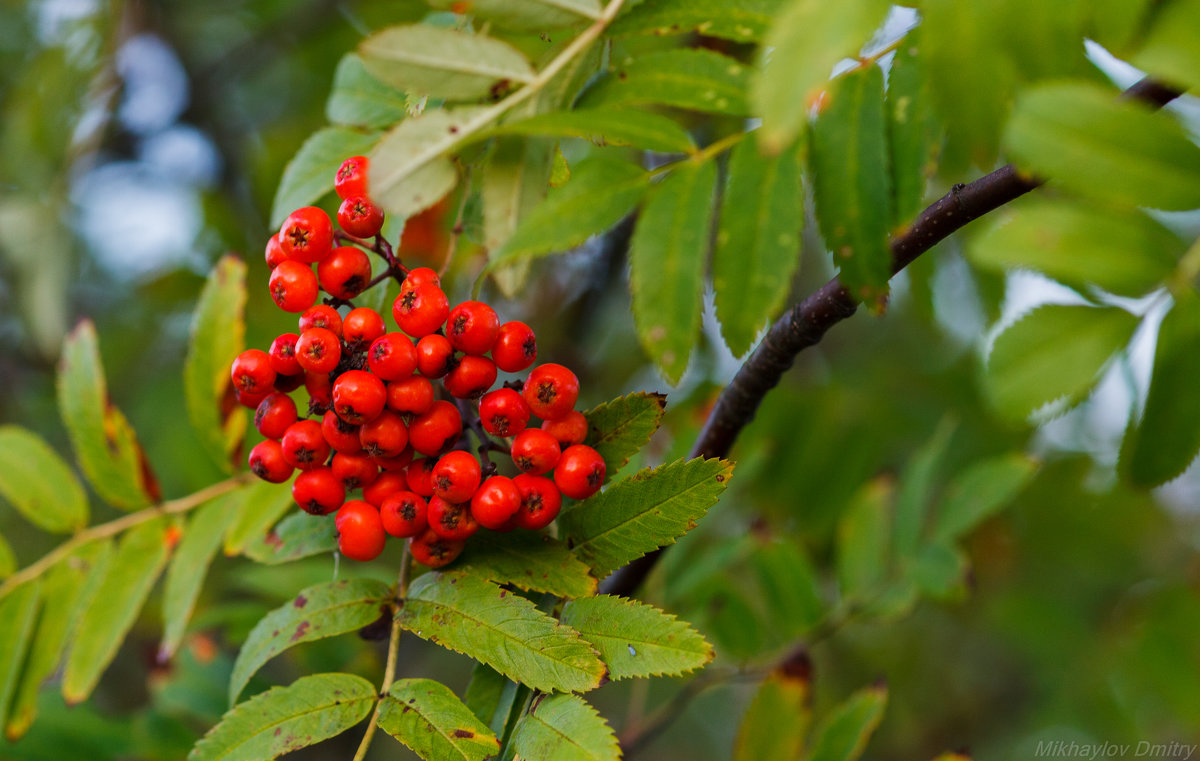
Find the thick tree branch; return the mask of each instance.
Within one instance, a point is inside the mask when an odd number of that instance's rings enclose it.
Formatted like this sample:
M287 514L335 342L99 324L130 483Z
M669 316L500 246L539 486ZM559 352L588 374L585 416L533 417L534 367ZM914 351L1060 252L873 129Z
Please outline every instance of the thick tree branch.
M856 312L858 304L835 277L779 318L721 394L691 450L690 457L726 457L743 428L749 424L766 394L775 387L801 351L818 343L829 329ZM908 230L892 239L893 273L898 272L956 230L1040 186L1044 181L1020 174L1011 163L968 184L958 185L923 211ZM662 549L641 558L616 572L603 584L603 592L630 596L655 566ZM1123 92L1122 98L1132 98L1161 107L1182 93L1147 77Z

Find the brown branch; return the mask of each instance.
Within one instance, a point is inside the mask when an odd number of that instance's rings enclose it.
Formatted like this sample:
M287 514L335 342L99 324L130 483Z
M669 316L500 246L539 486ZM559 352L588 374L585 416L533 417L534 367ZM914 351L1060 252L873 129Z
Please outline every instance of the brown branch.
M690 457L727 457L740 432L753 418L765 395L777 385L799 352L818 343L830 328L854 314L859 305L835 277L779 318L721 394L691 450ZM1040 186L1043 180L1020 174L1011 163L968 184L960 184L924 210L907 230L891 240L893 274L898 272L956 230ZM616 571L604 584L602 592L630 596L650 573L662 552L661 548ZM1122 96L1162 107L1182 93L1147 77L1123 92Z

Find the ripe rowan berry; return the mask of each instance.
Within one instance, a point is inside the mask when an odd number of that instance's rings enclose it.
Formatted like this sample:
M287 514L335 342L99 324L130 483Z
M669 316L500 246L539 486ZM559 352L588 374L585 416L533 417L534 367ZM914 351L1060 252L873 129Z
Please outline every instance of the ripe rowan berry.
M564 450L555 468L553 477L555 483L563 494L574 499L581 500L591 496L599 490L604 481L606 470L605 462L596 450L586 445L574 445Z
M249 349L244 351L235 358L231 366L231 380L236 391L249 395L271 393L274 389L273 385L277 374L271 365L269 355L258 349Z
M499 369L505 372L520 372L531 366L537 357L536 339L533 330L523 322L509 321L499 327L496 340L491 350L491 354Z
M526 428L513 439L511 447L511 456L515 465L525 473L533 475L542 475L552 470L558 462L560 455L560 448L554 437L542 430Z
M564 450L570 446L583 443L586 438L588 430L587 418L579 411L572 410L566 416L545 421L541 428L555 437L559 444L560 448Z
M297 313L304 311L317 300L319 289L317 277L309 265L289 259L279 263L272 271L269 280L269 289L273 300L279 308L286 312Z
M434 494L452 503L466 503L479 487L481 478L481 466L477 458L468 452L457 450L448 453L439 459L432 470L432 482Z
M447 373L443 381L444 388L453 396L462 399L477 399L489 390L497 380L497 370L493 361L485 357L473 355L462 356L457 365Z
M334 474L343 484L348 492L358 488L364 488L371 485L379 477L379 468L371 458L364 454L349 454L335 451L332 459L331 468Z
M295 351L298 334L292 333L286 333L280 335L272 341L268 352L271 366L277 374L293 376L302 373L302 369L297 360Z
M424 283L431 283L436 286L441 287L441 282L440 277L435 270L428 267L418 267L409 271L403 282L403 288L415 288Z
M435 332L445 323L449 313L448 299L440 287L431 283L423 283L413 288L404 287L393 303L393 317L400 329L414 338L420 338Z
M482 425L487 432L502 437L515 436L526 428L531 414L529 408L520 393L510 388L501 388L486 393L481 399L479 405L479 413Z
M369 345L384 334L386 329L383 319L376 310L366 307L358 307L350 311L343 320L343 337L346 343L354 352Z
M527 474L521 474L514 477L513 481L521 494L521 505L516 514L517 525L527 530L539 530L549 525L557 516L561 510L562 500L561 492L552 480L543 476L535 476Z
M436 533L444 538L452 540L465 540L477 532L480 525L471 514L468 504L458 504L449 502L435 495L428 500L427 507L427 520L430 528Z
M296 358L300 365L306 372L315 374L332 372L337 366L341 358L341 343L336 334L325 328L316 327L301 332L296 345Z
M391 457L378 457L373 459L382 471L404 472L412 461L415 453L411 446L406 446L404 450L399 454Z
M356 454L362 452L362 447L359 437L360 426L351 424L344 421L332 409L325 412L321 420L322 436L336 452L347 454Z
M412 340L400 332L392 332L376 338L370 345L367 351L367 360L370 371L383 380L396 381L411 377L416 369L417 361L417 352Z
M269 238L264 251L265 260L270 270L274 270L277 265L288 259L287 255L281 245L277 234L273 234Z
M250 409L256 409L266 397L275 391L273 387L257 392L246 392L236 389L234 391L235 398L238 403L243 406Z
M381 230L384 220L384 212L364 196L358 195L345 198L339 207L337 214L338 224L349 234L359 238L370 238L376 236Z
M292 493L294 501L306 512L315 515L326 515L338 509L345 501L345 489L342 483L334 476L331 468L322 467L300 473L292 484Z
M574 373L564 366L558 364L548 363L539 366L532 370L524 384L522 394L533 413L545 420L551 420L563 417L572 410L578 397L579 389L578 380Z
M335 174L334 188L339 198L344 199L351 196L368 196L368 177L369 161L367 157L361 156L353 156L345 160Z
M286 429L282 439L283 454L288 463L301 470L311 470L324 465L331 451L331 447L322 434L322 425L314 420L298 420Z
M402 454L408 445L409 434L401 416L385 409L375 418L363 424L359 435L364 451L374 459L392 458Z
M420 375L413 375L401 380L392 381L387 384L388 399L387 404L388 408L398 412L419 415L428 411L434 402L434 390L430 380Z
M318 372L304 372L304 386L310 398L309 407L309 414L323 413L332 406L332 382L328 373Z
M454 351L448 340L444 336L437 334L431 334L421 338L416 345L417 357L417 368L421 375L431 379L435 379L443 377L455 366Z
M405 538L417 536L427 529L427 502L421 496L409 491L399 491L393 493L385 500L380 508L380 515L385 531L392 536Z
M352 424L361 425L377 418L385 407L387 395L383 381L371 373L363 370L348 370L340 375L334 383L332 389L333 409L341 419Z
M258 406L255 413L254 422L256 428L265 438L280 440L288 428L297 421L297 409L294 401L287 394L276 392L268 395Z
M405 473L409 489L414 492L426 498L433 496L434 492L433 481L433 469L438 461L433 458L416 458L406 469Z
M292 375L277 375L275 385L276 390L283 393L289 393L304 385L304 373L301 371Z
M354 246L335 247L331 254L317 264L317 274L320 287L332 296L341 299L351 299L361 293L370 281L372 275L370 259L365 252Z
M521 506L521 493L511 478L503 476L491 476L479 487L471 498L470 507L471 513L481 526L494 530L503 528Z
M259 443L252 448L248 460L251 471L259 478L272 483L281 483L289 479L293 471L293 467L285 459L281 444L274 440L267 440Z
M444 567L455 560L461 553L465 546L465 541L447 540L428 527L424 532L409 540L409 551L413 558L420 564L432 569Z
M298 327L301 334L305 331L314 327L327 329L340 339L342 335L342 317L333 307L325 304L317 304L303 311L298 321Z
M391 494L408 489L407 481L402 473L394 472L379 473L375 481L363 488L363 499L378 508L382 505Z
M290 214L284 222L278 234L281 246L289 259L306 264L315 263L329 255L332 250L333 238L333 227L329 216L321 208L309 206L298 209Z
M496 340L499 330L499 322L496 312L487 304L477 301L466 301L455 306L449 313L446 324L446 335L454 348L467 354L482 355L491 350Z
M462 434L463 426L461 414L455 405L443 400L436 400L429 411L413 419L409 426L409 439L414 451L429 456L436 456L456 443Z
M384 549L386 537L379 511L373 506L363 500L351 500L344 503L338 511L334 520L338 536L339 551L348 558L360 561L368 561L377 557Z

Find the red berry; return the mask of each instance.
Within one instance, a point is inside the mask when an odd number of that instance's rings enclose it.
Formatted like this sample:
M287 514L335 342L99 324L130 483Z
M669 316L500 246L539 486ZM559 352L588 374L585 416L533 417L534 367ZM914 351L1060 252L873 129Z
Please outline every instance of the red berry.
M504 476L492 476L481 485L471 498L471 513L481 526L494 530L503 528L521 506L521 494L513 480Z
M434 495L433 478L433 470L437 461L432 458L417 458L409 465L405 472L409 489L424 497L430 497Z
M241 393L250 395L271 393L274 389L273 385L276 377L276 372L272 367L267 353L257 349L247 349L237 356L231 365L231 379L235 389Z
M444 325L449 313L449 306L447 297L440 287L431 283L423 283L413 288L404 287L393 303L393 316L400 329L414 338L419 338L433 333Z
M271 483L282 483L290 477L293 471L292 465L287 462L283 454L282 446L278 441L266 440L252 448L248 460L251 471L260 478Z
M351 299L361 293L371 279L371 262L366 253L357 247L349 246L335 247L330 255L321 261L317 267L317 274L320 286L333 297L341 299Z
M384 409L378 416L364 424L360 431L360 441L366 453L376 460L395 457L402 454L408 445L409 434L402 418L397 414Z
M409 426L409 439L414 451L429 456L436 456L456 443L462 434L462 420L460 412L454 404L443 400L434 401L429 411L413 419Z
M401 537L413 537L424 532L427 527L427 503L422 497L410 491L399 491L393 493L385 500L380 508L380 515L385 531L392 536Z
M294 313L302 312L316 301L319 289L317 277L309 265L297 261L287 260L280 263L272 270L269 280L269 288L272 298L278 307L284 311Z
M362 500L351 500L344 503L338 511L334 521L338 535L339 550L345 556L353 560L368 561L377 557L384 549L386 537L380 514L375 507Z
M479 487L481 478L481 467L479 461L469 452L458 450L447 453L438 460L432 471L432 481L434 494L452 503L463 503L469 501Z
M479 404L479 413L482 425L487 432L502 437L515 436L526 428L531 414L529 408L520 393L510 388L501 388L489 392L482 397Z
M465 540L478 531L479 524L472 515L468 504L458 504L449 502L435 495L429 499L427 506L427 520L430 528L436 533L444 538L452 540Z
M596 493L604 482L606 471L605 462L596 450L586 445L574 445L566 449L562 454L554 470L554 481L564 495L579 500L585 499Z
M345 502L345 487L334 475L331 468L323 467L300 473L292 484L292 495L297 504L308 513L315 515L326 515L338 509Z
M288 427L282 438L283 456L292 466L302 470L311 470L324 465L332 449L323 436L321 424L313 420L300 420Z
M372 342L367 352L367 360L370 371L383 380L392 381L402 380L413 375L417 364L417 351L410 338L401 333L395 332L383 335Z
M297 409L294 401L287 394L275 392L268 395L257 407L254 419L256 429L265 437L269 439L281 439L288 427L297 421Z
M328 372L304 372L304 385L310 398L309 407L309 414L323 413L332 406L332 383Z
M545 421L541 428L555 437L562 449L577 444L582 444L586 438L588 429L588 424L584 415L580 412L573 410L563 417Z
M443 335L433 334L422 337L416 345L417 357L417 369L425 377L435 379L445 376L454 367L454 351L448 340Z
M410 446L406 446L404 450L399 454L391 457L378 457L373 459L382 471L404 472L412 461L414 455L414 451Z
M511 447L511 457L518 468L525 473L533 475L541 475L548 472L554 468L560 458L560 448L554 437L540 429L531 429L527 428L513 439Z
M343 484L348 491L369 486L379 477L379 468L370 457L364 454L352 454L335 452L332 459L331 468L334 474Z
M265 260L270 270L274 270L276 266L289 258L281 246L277 233L269 237L265 250Z
M339 225L349 234L359 238L370 238L376 236L381 230L384 220L384 212L363 195L357 195L345 198L338 209L337 218Z
M299 337L296 333L286 333L280 335L272 341L268 352L272 368L279 374L293 376L301 373L302 369L296 358L296 344Z
M493 361L485 357L473 355L466 355L461 358L456 366L447 373L443 382L445 388L452 396L462 399L477 399L487 392L497 380L497 370Z
M315 327L302 332L297 340L296 349L296 358L300 365L306 372L315 374L332 372L336 368L341 357L341 343L336 334L325 328Z
M516 514L517 525L528 530L539 530L550 524L557 516L560 511L562 502L561 492L552 480L546 477L521 474L516 476L513 480L521 495L521 505Z
M531 371L524 385L522 393L533 414L546 420L550 420L563 417L572 410L578 397L579 389L578 379L572 371L562 365L550 363L539 366Z
M269 388L259 392L247 392L237 389L234 390L235 398L240 405L250 409L256 409L262 402L265 398L276 390L273 388Z
M325 304L317 304L304 311L301 315L298 322L299 331L302 333L307 330L315 327L324 328L330 331L341 339L342 333L342 317L333 307Z
M284 393L289 393L305 384L305 375L301 369L296 374L286 375L280 374L276 376L275 387L277 391Z
M362 451L362 447L359 437L360 426L348 423L343 420L332 410L328 410L324 414L321 422L322 434L325 439L336 452L347 454L356 454Z
M370 372L359 370L348 370L340 375L334 383L332 389L333 409L341 419L352 424L361 425L378 417L386 405L387 392L382 381Z
M334 189L340 199L358 195L363 196L367 195L367 184L369 161L367 157L361 156L356 156L346 159L337 171L335 176Z
M466 301L456 306L449 313L446 325L446 334L454 348L467 354L482 355L490 351L496 340L499 330L499 321L495 311L485 303L477 301Z
M333 227L329 217L321 208L309 206L298 209L288 216L280 229L279 238L282 247L289 259L306 264L318 262L330 254L333 242Z
M380 473L375 481L363 488L363 499L378 508L382 506L383 502L392 494L407 489L407 483L403 474L394 472Z
M403 288L414 288L424 283L431 283L436 286L440 287L441 283L440 276L432 269L428 267L420 267L410 270L403 283Z
M434 390L430 380L420 375L413 375L401 380L393 381L387 384L388 399L387 404L388 408L398 412L420 415L428 411L434 402Z
M359 307L350 311L343 320L343 337L346 343L355 351L367 346L384 334L386 328L382 317L373 309L366 307Z
M535 334L529 326L520 321L509 321L500 326L495 342L491 350L492 358L503 372L520 372L531 366L536 359L537 351Z
M454 561L461 553L465 545L465 541L455 541L446 539L428 527L424 532L409 540L409 550L413 558L420 564L433 569L440 568Z

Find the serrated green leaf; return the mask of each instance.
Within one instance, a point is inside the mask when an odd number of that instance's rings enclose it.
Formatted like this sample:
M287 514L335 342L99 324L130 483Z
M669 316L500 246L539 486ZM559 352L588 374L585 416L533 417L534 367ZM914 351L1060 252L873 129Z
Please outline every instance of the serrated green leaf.
M630 243L630 278L635 324L643 347L671 383L678 383L687 367L689 355L699 331L716 177L716 167L712 161L686 163L676 168L650 192L640 215Z
M128 510L149 505L142 465L140 447L132 429L124 415L110 403L94 325L88 320L82 320L68 336L63 345L57 382L59 407L70 436L79 464L101 498L117 507Z
M745 95L752 71L740 62L710 50L698 49L675 49L651 53L621 62L582 94L578 103L579 108L622 107L655 104L708 113L744 116L750 112Z
M733 464L725 460L697 458L689 461L681 460L652 469L644 469L630 477L614 483L598 494L565 510L558 519L560 532L577 555L591 566L596 575L602 578L612 571L659 547L671 544L679 537L688 532L717 500L726 487L733 470Z
M597 19L601 11L600 0L492 0L470 0L469 12L477 18L490 21L502 28L524 31L541 31L547 29L578 25L586 21ZM427 0L430 6L448 11L456 6L455 0Z
M295 505L287 484L273 484L263 481L256 481L229 494L230 510L224 541L224 553L229 556L238 555L251 542L263 538L284 513Z
M565 598L584 597L595 593L598 585L597 579L591 575L589 567L575 556L563 543L551 537L533 532L523 532L501 535L490 532L482 532L469 543L456 568L499 583L511 584L521 589L548 593Z
M205 451L216 465L227 473L232 472L232 455L240 445L246 431L247 415L240 405L223 420L221 409L227 386L231 383L230 370L233 361L244 348L245 324L243 313L247 297L245 283L246 265L234 256L226 255L218 262L209 276L199 298L192 318L189 347L184 366L184 393L189 417Z
M182 537L167 570L162 604L164 629L158 657L165 662L174 654L184 636L207 572L220 546L233 505L226 494L200 507L184 526Z
M492 153L481 172L480 193L483 204L483 220L484 244L489 254L499 251L518 228L520 223L546 196L552 167L553 144L549 140L508 138L497 140ZM529 262L516 262L494 272L493 277L506 297L515 298L520 292L529 271Z
M16 690L31 640L38 611L42 601L40 579L35 579L18 587L0 600L0 721L7 722L11 700Z
M618 18L608 30L609 36L616 37L638 34L668 35L698 32L706 36L745 42L757 41L765 35L784 0L742 0L732 3L721 0L646 0Z
M1142 47L1131 59L1132 64L1164 81L1172 83L1183 89L1200 90L1200 3L1196 0L1175 0L1165 5L1157 15Z
M1190 289L1177 297L1175 304L1163 319L1159 330L1150 385L1141 418L1127 433L1120 456L1121 471L1134 484L1141 487L1155 486L1175 478L1187 468L1200 448L1200 395L1195 393L1196 380L1200 375L1200 300Z
M483 34L478 34L425 24L391 26L374 33L359 44L358 51L367 72L382 82L403 91L452 100L475 99L489 94L493 87L502 82L527 83L535 74L524 54L507 43Z
M0 426L0 495L29 521L45 531L56 533L67 533L84 527L88 520L88 503L82 486L67 464L38 436L32 432L14 425Z
M569 601L563 610L560 621L578 631L582 637L594 646L609 669L609 678L613 680L628 678L683 674L704 666L716 656L713 648L690 624L647 604L621 597L600 595Z
M512 684L509 680L487 665L477 662L473 667L471 677L464 694L464 703L479 720L486 723L490 722L499 704L506 686Z
M580 691L592 689L600 684L606 669L588 643L572 630L539 611L532 602L502 589L498 585L469 574L433 572L420 577L413 583L396 619L403 628L444 647L463 653L494 668L509 678L539 690Z
M855 761L862 755L872 734L882 719L887 699L887 689L881 686L872 686L858 691L838 707L822 721L815 734L815 740L806 761Z
M380 132L366 132L346 127L337 126L320 129L307 139L284 169L273 201L270 222L273 227L279 226L290 213L298 208L313 204L324 195L333 189L336 172L346 158L367 153L380 139Z
M394 683L381 703L377 723L380 728L403 743L425 761L485 761L500 751L499 739L458 698L449 688L439 682L428 679L401 679Z
M649 184L649 174L633 163L604 156L596 156L584 160L573 166L570 180L562 187L556 189L524 219L516 231L489 262L489 268L523 258L562 252L583 242L592 235L604 232L632 210L638 203Z
M1045 404L1066 397L1069 404L1078 402L1098 380L1099 373L1113 355L1127 344L1138 324L1137 318L1119 308L1051 305L1040 307L1027 314L997 337L987 363L985 386L997 410L1012 418L1024 418Z
M892 213L884 114L882 70L871 64L840 77L829 86L829 101L812 126L811 157L817 216L826 245L840 269L839 278L856 300L869 302L883 298L892 272L888 234Z
M405 118L408 114L405 94L379 81L368 72L361 58L356 53L348 53L341 58L335 71L333 84L325 109L327 119L336 124L377 129L387 127Z
M899 228L910 224L922 209L928 180L936 171L936 144L937 124L933 114L929 85L921 70L918 56L920 27L909 33L898 49L889 72L886 102L893 196L893 227Z
M639 110L582 109L574 111L559 111L540 114L494 127L480 134L479 139L501 135L564 137L585 139L598 145L627 145L665 153L689 153L696 149L694 140L677 122L663 115Z
M640 449L647 444L654 433L659 427L666 408L666 395L659 393L635 392L601 404L584 413L588 423L588 432L584 443L595 449L606 462L606 480L611 480Z
M356 579L329 582L305 588L296 597L270 612L258 622L240 649L230 678L229 693L230 705L235 702L252 675L271 658L298 644L334 636L359 629L377 620L390 609L391 590L386 583L372 579Z
M915 553L933 502L935 480L957 424L952 418L944 418L931 437L909 460L901 473L896 493L896 503L893 534L893 549L897 558L903 560Z
M68 652L63 675L62 694L69 704L82 702L91 694L137 617L166 562L170 552L167 531L173 524L168 517L162 516L133 527L123 536L113 558L80 620L77 635Z
M775 669L761 684L743 718L734 744L733 761L762 761L766 759L800 759L812 722L812 687L810 665L804 662Z
M1147 106L1131 100L1119 100L1099 86L1071 83L1043 84L1027 90L1018 98L1003 140L1019 167L1047 178L1050 183L1087 197L1128 206L1148 206L1171 210L1185 210L1200 206L1200 148L1189 140L1182 127L1165 112L1154 112Z
M577 695L552 695L538 700L515 728L511 743L518 757L526 759L553 759L557 761L618 761L621 757L621 750L612 729L593 707Z
M851 501L838 524L837 541L837 575L842 598L848 600L863 601L879 591L887 577L890 554L893 486L890 481L880 478L865 485Z
M979 461L966 468L951 481L939 507L933 533L934 541L949 543L959 538L995 512L1005 506L1025 487L1037 469L1037 463L1020 454L1007 454Z
M936 541L921 547L914 555L907 573L910 579L922 593L935 599L947 599L964 588L968 566L967 558L961 550L951 545Z
M1171 273L1185 248L1184 243L1172 232L1139 210L1104 207L1066 199L1038 199L1019 210L992 220L985 231L971 239L968 249L970 260L978 265L994 269L1029 267L1074 287L1091 283L1117 294L1139 296L1160 285Z
M370 711L376 699L375 688L366 679L348 674L329 673L305 676L285 687L274 687L233 708L196 745L188 756L188 761L258 761L279 756L337 735L359 723Z
M314 555L332 552L337 546L336 532L332 516L313 516L303 512L296 512L285 517L263 535L253 538L241 550L245 556L257 562L271 565L284 563Z
M736 356L745 355L759 332L782 307L800 263L800 235L803 225L803 193L801 183L801 148L793 148L775 157L762 156L758 130L751 133L733 150L729 162L712 267L716 311L726 343Z

